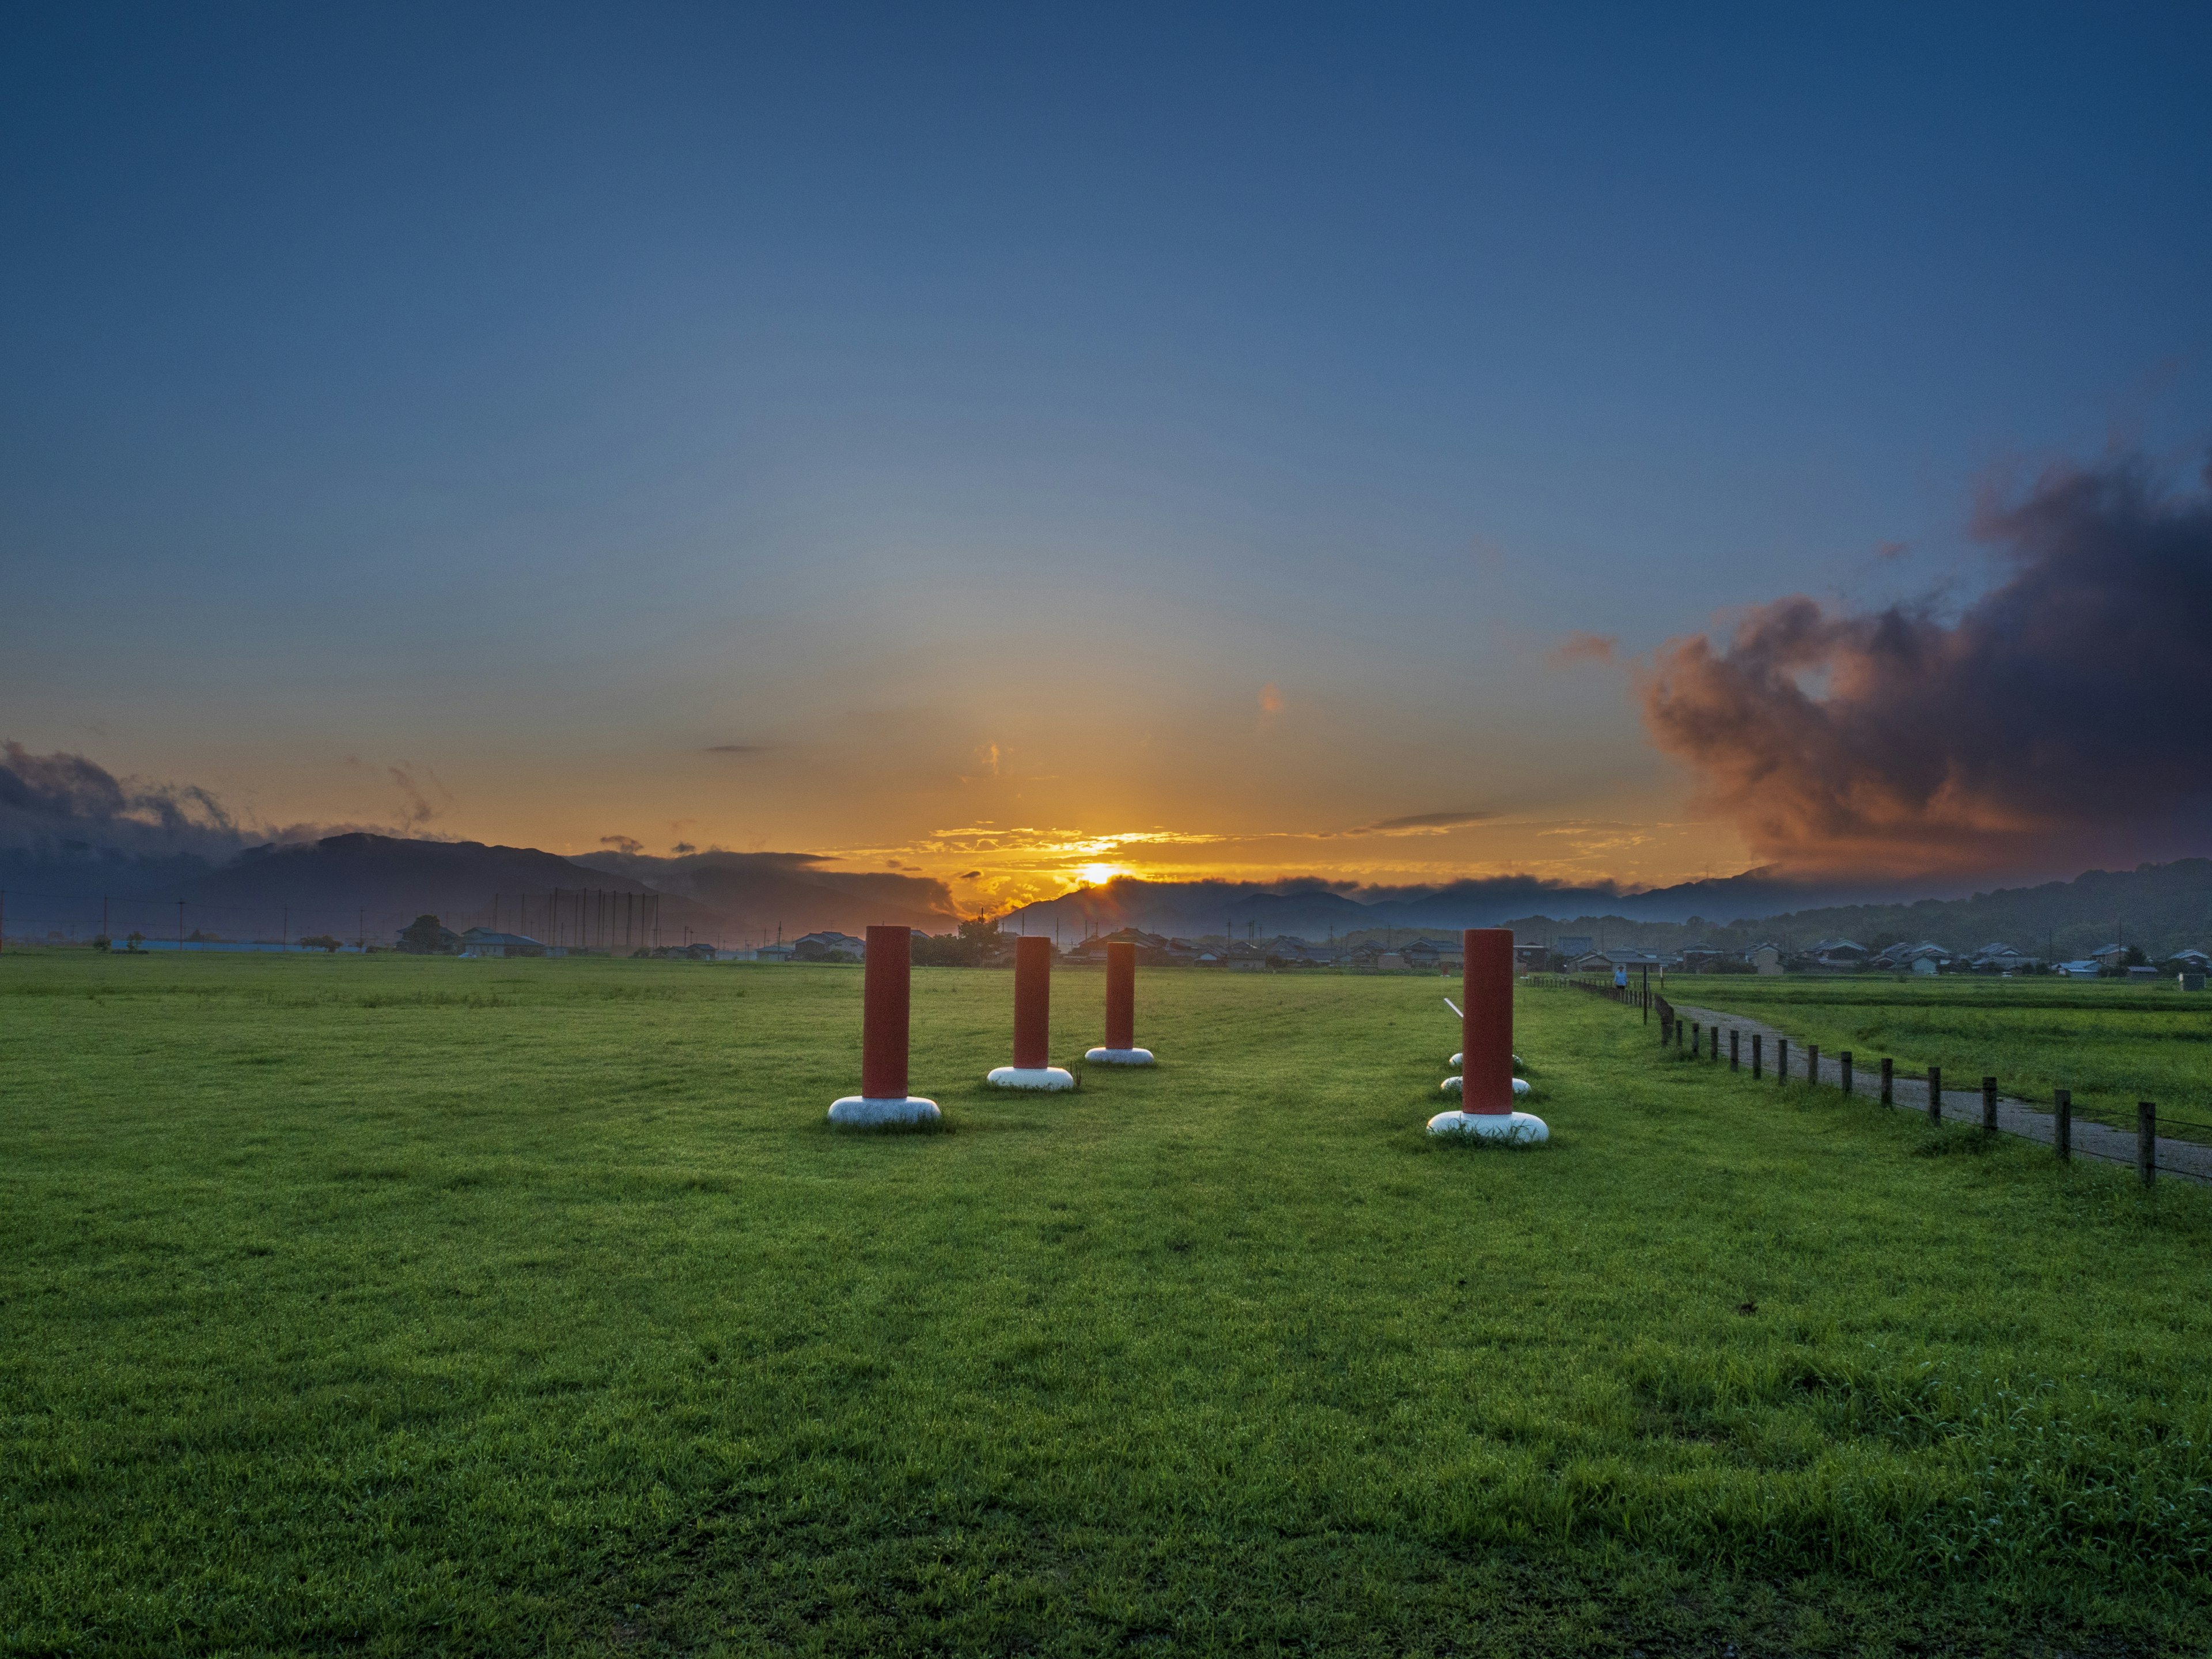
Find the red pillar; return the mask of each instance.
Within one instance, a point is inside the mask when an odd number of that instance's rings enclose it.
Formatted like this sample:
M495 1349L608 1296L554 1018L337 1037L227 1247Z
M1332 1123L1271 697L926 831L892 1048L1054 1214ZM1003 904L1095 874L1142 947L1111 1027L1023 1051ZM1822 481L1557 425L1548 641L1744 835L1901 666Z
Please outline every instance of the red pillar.
M868 1100L902 1099L908 1096L911 963L910 928L898 926L869 926L866 930L866 950L864 973L864 1035L861 1096Z
M1107 945L1105 1025L1105 1048L1127 1051L1135 1047L1133 1033L1133 1001L1136 951L1133 942L1116 941Z
M1511 1064L1514 936L1510 929L1466 929L1463 939L1462 1111L1469 1114L1510 1114L1514 1109Z
M1052 942L1047 936L1020 936L1016 942L1014 1032L1012 1065L1018 1069L1040 1069L1048 1066L1048 1031Z

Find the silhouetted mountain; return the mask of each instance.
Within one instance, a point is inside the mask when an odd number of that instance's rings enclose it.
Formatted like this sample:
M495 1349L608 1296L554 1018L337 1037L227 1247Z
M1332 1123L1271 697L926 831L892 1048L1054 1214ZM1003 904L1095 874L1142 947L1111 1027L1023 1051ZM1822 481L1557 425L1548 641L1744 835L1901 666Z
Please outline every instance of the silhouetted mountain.
M580 855L571 861L579 867L647 883L663 893L684 898L719 918L731 938L772 935L781 927L787 938L823 928L859 933L870 923L910 926L934 933L950 932L958 921L946 885L933 878L899 873L824 869L823 857L801 854L711 852L665 858L631 853L608 852Z
M954 921L943 884L904 875L821 871L809 854L711 854L672 860L609 854L576 861L538 849L349 833L307 842L252 848L217 868L164 870L166 879L111 905L113 932L136 927L163 938L179 927L232 937L272 938L320 933L386 943L418 915L433 914L454 928L491 924L553 943L584 943L618 949L706 937L736 945L782 927L793 936L823 927L857 932L873 921L949 931Z
M1373 927L1446 930L1504 925L1512 917L1608 915L1635 921L1728 921L1808 903L1885 896L1869 884L1792 884L1757 872L1632 893L1608 884L1574 886L1525 877L1473 878L1434 888L1342 890L1316 880L1272 884L1223 882L1154 883L1127 877L1026 908L1020 924L1033 932L1059 929L1068 938L1124 926L1185 936L1293 935L1317 940Z
M1823 937L1846 936L1872 946L1905 939L1930 939L1954 951L1972 951L1992 941L2008 943L2030 956L2071 958L2113 941L2140 945L2154 962L2184 948L2212 949L2212 860L2197 858L2143 865L2130 872L2088 871L2074 880L1979 893L1963 898L1811 908L1735 926L1730 933L1758 933L1787 945L1808 945Z

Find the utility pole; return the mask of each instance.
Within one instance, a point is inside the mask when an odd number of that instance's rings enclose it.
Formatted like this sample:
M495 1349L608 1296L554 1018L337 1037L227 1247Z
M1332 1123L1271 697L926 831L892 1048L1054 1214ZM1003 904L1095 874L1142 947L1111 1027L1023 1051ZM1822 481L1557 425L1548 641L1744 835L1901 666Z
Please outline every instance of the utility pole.
M357 946L365 953L365 906L357 911Z
M178 901L179 914L178 930L178 947L181 955L185 941L184 933L184 921L185 901Z
M280 951L288 949L289 934L289 905L282 907L281 912L283 919L280 933Z

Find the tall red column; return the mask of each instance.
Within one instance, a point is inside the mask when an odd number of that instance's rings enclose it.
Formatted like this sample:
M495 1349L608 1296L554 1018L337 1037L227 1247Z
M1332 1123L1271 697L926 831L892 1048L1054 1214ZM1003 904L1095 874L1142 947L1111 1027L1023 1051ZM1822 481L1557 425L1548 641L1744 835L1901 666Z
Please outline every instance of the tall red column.
M1130 1050L1135 1047L1133 1033L1134 981L1137 950L1133 942L1118 941L1107 944L1105 1021L1105 1047L1111 1050Z
M1014 1037L1012 1063L1016 1069L1042 1069L1048 1065L1050 979L1053 945L1048 937L1023 936L1016 940Z
M864 1025L861 1095L869 1100L901 1099L908 1095L909 1039L911 960L910 928L896 926L867 927L864 990Z
M1468 1114L1510 1114L1515 1109L1511 1069L1514 971L1514 934L1510 929L1466 929L1463 937L1462 1111Z

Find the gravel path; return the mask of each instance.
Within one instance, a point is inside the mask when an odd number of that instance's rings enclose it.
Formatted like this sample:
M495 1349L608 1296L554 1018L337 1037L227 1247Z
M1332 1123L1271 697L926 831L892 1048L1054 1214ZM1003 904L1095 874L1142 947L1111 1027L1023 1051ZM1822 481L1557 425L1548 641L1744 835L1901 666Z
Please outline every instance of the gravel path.
M1675 1002L1676 1016L1701 1028L1708 1050L1717 1033L1723 1045L1730 1029L1741 1033L1741 1066L1748 1073L1752 1036L1763 1037L1766 1072L1772 1075L1778 1042L1788 1035L1762 1022L1709 1008ZM2134 1166L2137 1152L2136 1134L2076 1116L2070 1126L2074 1153ZM2160 1174L2212 1184L2212 1146L2160 1135L2156 1142L2156 1163ZM2051 1146L2056 1139L2053 1114L2010 1097L1999 1097L1997 1119L1999 1130ZM1978 1077L1970 1089L1944 1087L1939 1109L1944 1120L1980 1125L1982 1119L1982 1098ZM1929 1105L1927 1080L1899 1074L1893 1081L1893 1108L1928 1115ZM1853 1093L1880 1101L1879 1056L1859 1056L1855 1060ZM1818 1082L1840 1089L1843 1066L1833 1054L1821 1054ZM1806 1079L1806 1047L1789 1036L1790 1081Z

